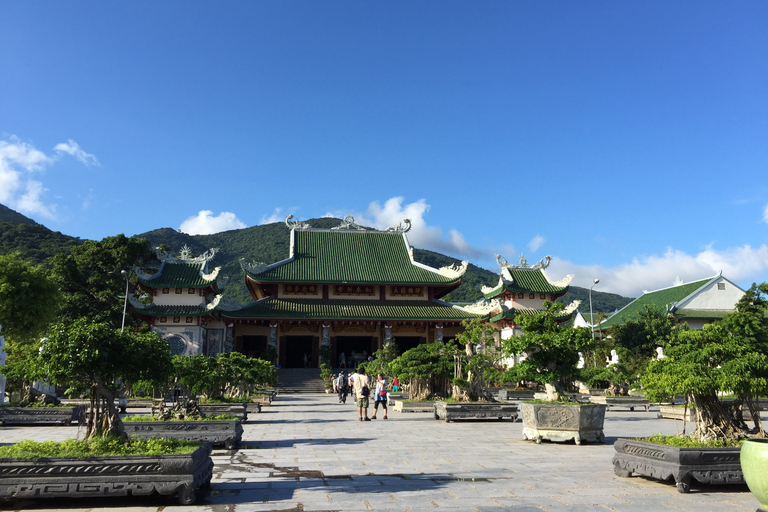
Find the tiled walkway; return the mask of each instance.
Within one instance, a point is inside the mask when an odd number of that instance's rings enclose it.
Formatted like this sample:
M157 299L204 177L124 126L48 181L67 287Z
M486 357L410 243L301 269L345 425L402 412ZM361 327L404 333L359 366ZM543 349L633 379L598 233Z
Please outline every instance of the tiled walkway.
M658 432L674 434L680 423L656 418L657 412L608 411L605 424L606 444L537 444L521 440L522 425L508 420L493 422L443 422L426 413L390 413L390 419L359 423L352 403L338 404L332 395L307 395L283 395L246 423L243 447L238 452L214 451L215 470L211 496L193 507L183 507L168 499L87 500L25 501L11 506L11 510L115 509L145 512L190 510L224 512L273 511L431 511L600 512L682 511L753 512L759 505L745 487L693 487L690 494L679 494L673 486L637 477L621 478L614 475L611 461L614 451L611 443L619 437L636 437ZM1 427L0 443L28 437L39 439L59 439L76 435L76 427Z

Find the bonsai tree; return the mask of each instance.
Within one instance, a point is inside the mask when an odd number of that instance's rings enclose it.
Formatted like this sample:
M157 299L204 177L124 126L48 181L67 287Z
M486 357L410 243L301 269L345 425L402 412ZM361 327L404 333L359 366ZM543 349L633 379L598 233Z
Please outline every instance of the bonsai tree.
M445 398L451 394L451 382L454 370L454 355L456 351L456 344L451 340L444 344L436 342L421 344L405 352L390 363L390 367L393 375L397 375L402 382L407 384L410 399L419 400L424 400L435 397Z
M547 393L548 400L555 401L563 394L562 381L574 381L579 375L577 367L580 353L590 349L592 341L590 329L586 328L574 328L569 325L561 324L557 321L563 307L560 303L544 302L545 309L530 315L517 315L515 320L524 332L521 336L514 336L503 341L503 350L506 355L525 354L526 358L511 369L516 379L536 382L544 385Z
M218 354L218 357L209 357L201 354L189 356L173 356L173 372L177 382L189 390L190 394L202 396L205 401L215 398L236 397L245 396L255 391L256 387L269 383L277 382L277 368L271 363L255 358L249 358L238 352Z
M119 391L114 383L118 380L127 381L145 380L151 382L166 382L171 366L171 359L169 345L154 333L140 333L115 329L104 323L93 323L81 317L68 325L58 324L54 326L50 338L41 343L34 365L38 376L45 376L57 386L67 387L66 394L70 396L87 396L90 400L90 412L86 430L86 439L98 435L124 435L123 426L114 403Z
M399 348L394 340L372 354L375 360L360 364L365 368L367 375L375 376L380 373L385 376L389 376L393 375L392 371L391 364L399 355Z
M682 326L672 332L664 348L665 359L651 361L643 381L647 395L651 400L659 401L683 393L695 407L697 429L690 435L702 441L737 439L752 435L765 436L754 399L768 395L768 326L765 321L768 308L768 283L753 285L736 305L735 310L716 323L705 325L701 332ZM743 419L742 408L745 404L754 423L754 428L750 429ZM722 401L719 396L726 392L736 394L736 400L729 404Z
M454 340L459 344L464 345L464 353L457 350L454 354L454 377L452 381L454 385L452 394L454 399L476 401L480 399L494 400L487 390L487 377L498 376L498 371L495 367L501 357L496 345L497 328L479 319L468 320L462 322L464 329Z

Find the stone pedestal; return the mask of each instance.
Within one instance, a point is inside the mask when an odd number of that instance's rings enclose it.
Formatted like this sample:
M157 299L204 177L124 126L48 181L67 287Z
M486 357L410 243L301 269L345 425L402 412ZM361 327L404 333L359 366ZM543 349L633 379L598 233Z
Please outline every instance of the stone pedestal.
M577 445L584 441L596 441L603 442L604 438L603 429L606 405L602 404L563 404L557 403L543 404L520 403L523 420L523 435L525 439L535 440L538 444L544 439L553 441L562 442L573 439Z

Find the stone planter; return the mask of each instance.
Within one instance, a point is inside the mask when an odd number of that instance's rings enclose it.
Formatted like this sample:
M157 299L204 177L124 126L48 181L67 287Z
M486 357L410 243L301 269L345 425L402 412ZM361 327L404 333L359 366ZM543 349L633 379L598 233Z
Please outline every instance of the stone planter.
M44 425L51 424L68 425L73 421L78 422L85 419L86 415L86 406L63 407L0 407L0 422L7 424Z
M635 407L644 408L646 413L650 411L651 402L644 398L628 396L627 397L621 396L622 397L607 396L603 395L601 396L590 396L590 402L598 404L605 404L608 411L609 410L618 407L627 407L630 411L634 411Z
M603 429L606 405L602 404L542 404L520 403L523 421L523 435L525 439L535 440L538 444L543 439L559 442L563 442L573 439L578 446L583 441L596 441L603 442L604 438Z
M694 412L691 408L686 409L683 407L668 405L661 405L660 404L658 418L671 419L696 423Z
M125 432L129 435L144 438L158 437L203 442L208 442L215 446L223 445L228 451L237 448L242 439L243 428L239 420L223 421L179 421L123 422Z
M742 470L744 479L750 490L755 497L760 503L762 511L768 511L768 439L747 439L742 445L740 452L740 463Z
M246 412L249 413L260 413L262 410L262 405L261 403L257 403L249 402L251 403L246 403Z
M530 400L534 398L535 393L533 390L525 391L502 389L498 389L496 395L498 400L508 400L512 401L525 400Z
M258 404L261 406L270 406L273 400L273 396L266 394L263 395L252 395L248 398L250 398L250 403L254 404Z
M629 439L619 439L613 444L616 452L613 458L614 471L617 476L628 477L634 473L663 481L674 479L678 492L685 493L689 491L691 480L707 484L744 484L744 479L739 461L739 448L677 448Z
M435 402L423 401L425 402L406 402L399 400L394 403L393 410L397 412L434 412L434 406Z
M55 458L27 461L8 459L0 460L0 501L8 502L14 499L20 499L96 497L141 496L157 493L163 495L177 495L180 503L186 505L194 503L200 490L209 486L212 476L213 462L210 456L212 446L205 444L189 455L129 456L110 456L79 459Z
M243 422L247 421L247 405L244 401L243 403L198 403L201 413L205 416L213 416L227 414L235 417L239 419Z
M444 402L440 401L434 403L434 415L435 419L441 419L447 422L459 419L482 420L500 420L503 418L510 418L515 422L518 417L516 404L497 403L487 402Z

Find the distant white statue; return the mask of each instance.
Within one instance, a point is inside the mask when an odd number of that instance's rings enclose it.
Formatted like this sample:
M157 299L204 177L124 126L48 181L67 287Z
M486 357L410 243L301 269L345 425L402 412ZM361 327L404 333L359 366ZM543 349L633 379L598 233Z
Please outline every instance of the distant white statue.
M607 366L611 366L618 363L619 361L619 357L616 350L614 348L610 353L610 358L606 355L606 360Z
M583 354L580 352L578 352L579 358L577 368L579 369L583 369L585 366L585 362Z
M0 404L5 404L5 394L6 378L1 369L5 364L6 359L7 355L4 350L5 346L5 341L4 337L1 333L2 329L2 326L0 326Z
M657 354L656 359L659 360L666 358L666 357L663 352L663 348L660 346L656 348L656 352Z

